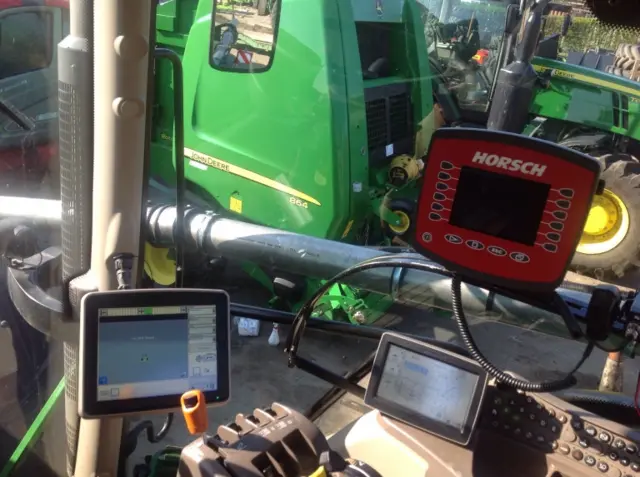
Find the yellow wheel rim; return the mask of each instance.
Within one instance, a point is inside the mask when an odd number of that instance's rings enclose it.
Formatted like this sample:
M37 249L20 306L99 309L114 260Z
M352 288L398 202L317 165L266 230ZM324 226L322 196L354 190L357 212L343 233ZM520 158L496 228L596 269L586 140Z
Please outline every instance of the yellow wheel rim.
M403 235L405 233L409 230L411 224L411 220L408 214L402 211L398 210L394 210L393 213L397 215L400 220L400 224L396 225L389 223L389 227L391 231L395 234L399 235Z
M628 210L624 203L616 194L606 188L602 195L595 196L583 232L580 242L577 248L577 252L588 255L602 254L610 251L617 247L624 239L629 231L630 223Z
M145 273L156 283L162 286L168 286L174 283L176 270L175 261L168 258L169 249L153 247L149 243L145 243L145 261L144 265Z

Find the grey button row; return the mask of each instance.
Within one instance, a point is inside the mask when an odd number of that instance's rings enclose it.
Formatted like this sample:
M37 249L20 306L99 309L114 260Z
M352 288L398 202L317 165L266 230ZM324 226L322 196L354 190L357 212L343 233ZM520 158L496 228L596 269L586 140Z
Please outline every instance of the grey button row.
M511 259L519 263L528 263L530 260L529 256L521 252L511 252L510 254L504 249L497 246L491 245L487 247L487 251L493 255L500 257L505 256L508 254ZM485 246L482 242L475 240L468 240L465 242L460 236L453 234L445 234L445 240L454 245L462 244L464 242L466 246L474 250L484 250Z

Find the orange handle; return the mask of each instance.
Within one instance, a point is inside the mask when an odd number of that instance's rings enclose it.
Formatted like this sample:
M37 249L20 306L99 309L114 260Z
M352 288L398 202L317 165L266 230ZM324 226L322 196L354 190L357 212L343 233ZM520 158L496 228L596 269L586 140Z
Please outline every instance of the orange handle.
M199 434L206 432L208 428L208 416L204 394L199 390L191 390L186 392L182 395L180 400L183 416L184 416L187 428L192 435Z

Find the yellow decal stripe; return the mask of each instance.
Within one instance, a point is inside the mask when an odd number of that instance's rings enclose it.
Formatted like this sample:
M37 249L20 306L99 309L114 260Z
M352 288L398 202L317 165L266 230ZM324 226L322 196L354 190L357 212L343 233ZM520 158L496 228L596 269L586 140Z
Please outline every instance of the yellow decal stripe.
M190 159L197 162L244 178L295 197L310 203L320 206L320 202L314 198L302 192L269 178L265 177L253 172L190 149L185 148L185 156Z
M346 238L351 230L352 226L353 226L354 220L350 220L347 224L341 238L342 239Z
M607 88L633 96L640 98L640 91L631 87L623 86L613 82L599 79L584 75L556 69L540 65L534 65L534 69L537 71L542 72L549 70L553 71L552 75L561 78L565 78L579 81L596 86Z

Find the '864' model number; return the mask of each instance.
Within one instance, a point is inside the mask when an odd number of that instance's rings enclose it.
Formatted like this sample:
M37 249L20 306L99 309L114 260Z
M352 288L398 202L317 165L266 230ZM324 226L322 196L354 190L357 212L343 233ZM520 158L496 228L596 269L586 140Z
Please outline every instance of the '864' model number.
M292 196L290 196L289 200L290 204L307 209L309 208L308 203L308 202L302 200L296 197Z

